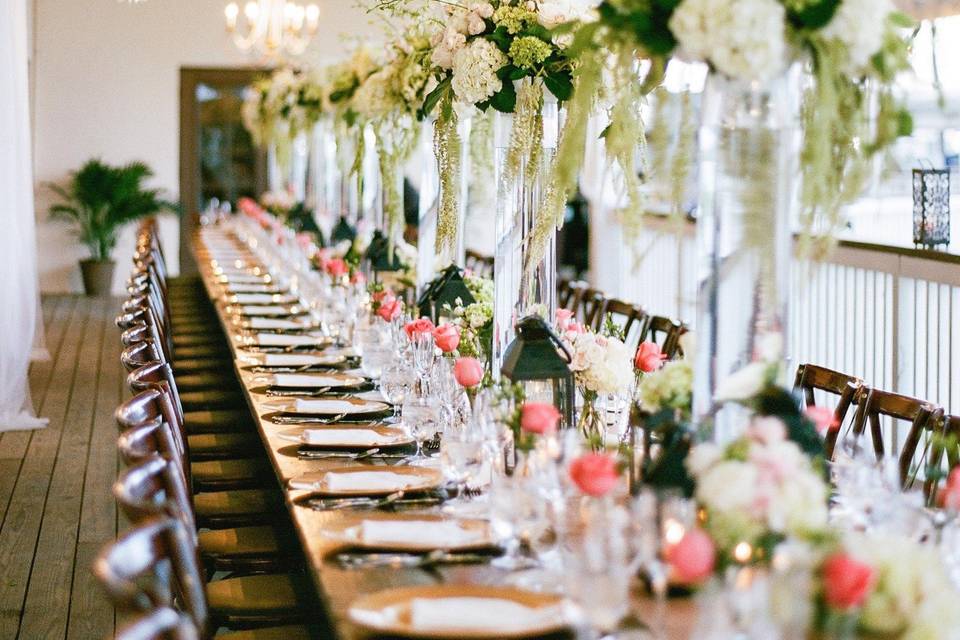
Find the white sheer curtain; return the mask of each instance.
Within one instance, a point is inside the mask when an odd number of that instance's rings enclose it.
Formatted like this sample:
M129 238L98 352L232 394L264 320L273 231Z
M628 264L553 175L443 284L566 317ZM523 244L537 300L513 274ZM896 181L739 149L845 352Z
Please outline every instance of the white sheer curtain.
M29 394L28 369L39 324L35 228L29 110L27 22L26 0L0 0L0 127L0 222L3 226L0 235L0 363L0 431L30 429L45 426L47 421L35 416Z

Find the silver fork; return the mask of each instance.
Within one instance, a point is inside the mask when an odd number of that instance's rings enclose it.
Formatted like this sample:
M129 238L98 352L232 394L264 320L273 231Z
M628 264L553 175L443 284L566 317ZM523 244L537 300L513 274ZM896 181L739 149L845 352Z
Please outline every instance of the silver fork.
M296 424L316 424L325 425L337 422L343 419L347 413L342 413L329 418L323 418L307 416L289 415L281 415L273 416L269 419L274 423L287 425Z

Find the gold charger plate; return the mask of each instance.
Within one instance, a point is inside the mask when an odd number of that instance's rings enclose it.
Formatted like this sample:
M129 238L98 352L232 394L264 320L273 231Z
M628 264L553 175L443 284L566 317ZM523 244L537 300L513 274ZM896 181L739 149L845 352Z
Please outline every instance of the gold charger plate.
M348 616L352 623L369 631L411 638L455 638L464 640L486 638L525 638L558 632L567 629L570 625L562 597L554 594L536 593L511 587L445 584L424 586L400 587L362 596L353 602L348 611ZM524 624L520 621L513 627L442 627L419 628L414 626L411 617L412 602L419 599L440 601L449 598L473 598L503 600L535 610L538 615Z
M333 539L355 548L374 550L419 553L437 550L458 551L489 549L497 546L489 522L478 519L454 519L441 514L381 513L371 512L359 517L333 523L322 532ZM361 531L362 521L394 521L423 522L426 527L433 523L448 522L455 522L468 531L477 533L479 537L473 540L452 541L447 543L438 543L425 540L366 541L362 537Z
M257 374L250 380L255 384L284 389L300 389L307 390L328 387L339 389L361 387L367 384L367 379L362 376L350 373L339 372L319 373L308 373L295 374ZM286 383L281 385L280 381Z
M443 478L440 470L423 467L399 466L354 465L350 466L336 467L322 471L306 473L290 480L291 487L305 489L318 496L339 497L371 497L386 496L398 491L411 492L420 492L435 489L442 484ZM366 473L393 474L410 477L408 482L380 489L360 488L331 491L327 485L327 474L341 474Z
M307 426L286 430L277 434L280 439L298 443L303 447L322 449L343 449L350 450L376 447L382 449L406 446L414 443L415 439L402 430L394 427L384 426L365 426L361 425L317 427ZM304 432L308 430L329 431L343 431L374 432L385 437L391 437L389 442L346 443L348 442L314 444L306 442L303 438Z

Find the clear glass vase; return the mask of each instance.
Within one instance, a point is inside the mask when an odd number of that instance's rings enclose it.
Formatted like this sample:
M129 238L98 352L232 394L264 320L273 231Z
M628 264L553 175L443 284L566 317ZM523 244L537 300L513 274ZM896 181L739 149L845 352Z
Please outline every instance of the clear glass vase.
M734 403L720 404L714 401L719 382L753 361L774 361L783 357L783 338L786 334L789 275L792 258L792 228L796 198L799 139L798 101L798 75L795 69L764 85L731 80L715 73L707 80L699 139L700 181L697 233L698 261L698 294L696 374L694 392L694 416L701 429L713 429L713 439L723 442L740 434L747 417L746 409Z
M494 376L499 374L505 349L514 338L516 322L526 315L536 312L552 322L556 308L557 259L555 234L550 240L544 256L529 276L524 274L525 257L529 249L526 242L528 234L533 227L536 210L542 197L547 170L556 151L561 123L560 111L557 102L548 91L544 91L544 98L538 123L543 128L534 135L539 142L539 152L531 155L536 159L533 163L522 157L516 167L516 179L505 189L504 181L511 142L515 135L514 125L516 118L513 114L495 113L494 128L495 178L498 185L495 230L493 365Z

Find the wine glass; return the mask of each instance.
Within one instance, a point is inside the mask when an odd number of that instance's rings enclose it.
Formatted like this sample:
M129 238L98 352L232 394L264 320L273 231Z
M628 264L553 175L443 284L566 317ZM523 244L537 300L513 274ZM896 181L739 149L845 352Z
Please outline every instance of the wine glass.
M394 418L400 421L402 406L407 395L410 391L412 386L412 370L401 360L389 362L381 371L380 384L380 391L385 400L393 405Z
M414 335L411 342L414 363L421 385L421 390L425 390L427 385L427 378L433 367L435 356L435 348L433 334L426 332L422 332Z
M441 444L441 468L446 478L456 486L458 500L463 495L463 491L476 483L485 466L485 459L484 442L480 434L463 429L446 429Z
M368 343L364 349L364 354L361 359L361 370L367 377L376 380L380 378L382 374L383 367L390 362L392 355L392 346L380 342Z
M629 561L629 544L627 532L628 513L622 508L603 502L582 505L564 532L564 539L561 545L566 593L582 610L596 637L609 637L614 634L629 611L630 583L633 575Z
M506 552L490 564L498 568L511 571L528 569L538 566L536 560L520 552L523 541L536 541L548 528L546 502L537 490L535 475L527 472L525 462L520 462L512 475L495 474L492 479L490 489L490 521L493 532Z
M423 452L423 447L425 443L435 438L439 430L439 408L435 400L424 394L406 394L402 410L404 418L404 425L409 431L411 436L415 439L417 447L414 455L411 459L412 462L421 462L429 458Z

